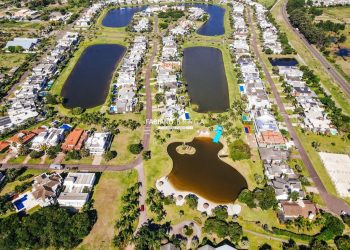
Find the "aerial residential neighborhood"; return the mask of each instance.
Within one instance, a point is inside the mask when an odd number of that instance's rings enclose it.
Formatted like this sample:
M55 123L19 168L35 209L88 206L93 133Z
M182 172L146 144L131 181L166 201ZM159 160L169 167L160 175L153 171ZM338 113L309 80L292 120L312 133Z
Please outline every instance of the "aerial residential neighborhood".
M350 2L342 0L210 0L197 1L177 0L41 0L16 1L2 0L0 7L0 249L226 249L242 249L265 250L271 249L350 250Z

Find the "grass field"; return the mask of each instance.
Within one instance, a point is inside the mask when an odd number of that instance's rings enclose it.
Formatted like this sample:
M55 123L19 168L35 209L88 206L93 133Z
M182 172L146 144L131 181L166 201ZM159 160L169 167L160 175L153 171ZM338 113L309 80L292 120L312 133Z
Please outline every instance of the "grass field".
M268 9L269 9L273 6L276 1L277 0L259 0L256 2L258 2Z
M95 185L92 198L94 201L94 207L97 211L98 217L97 221L90 232L77 249L114 249L112 246L112 240L114 236L114 225L120 213L121 205L121 197L128 187L137 182L137 172L132 170L121 172L106 172L101 175L96 186Z
M18 53L6 53L0 52L0 68L8 68L9 70L14 67L19 67L26 59L26 54Z

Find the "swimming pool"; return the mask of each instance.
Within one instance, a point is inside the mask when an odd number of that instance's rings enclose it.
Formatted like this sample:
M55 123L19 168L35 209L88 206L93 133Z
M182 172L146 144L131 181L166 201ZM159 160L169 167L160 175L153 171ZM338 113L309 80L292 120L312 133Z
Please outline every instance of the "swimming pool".
M19 211L25 208L24 204L23 203L27 200L28 196L27 194L17 200L13 202L14 205L18 211Z

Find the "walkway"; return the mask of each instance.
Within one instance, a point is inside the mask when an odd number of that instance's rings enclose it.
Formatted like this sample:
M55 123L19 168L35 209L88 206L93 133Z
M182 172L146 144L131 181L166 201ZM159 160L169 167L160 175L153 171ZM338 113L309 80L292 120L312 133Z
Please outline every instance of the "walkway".
M252 46L255 54L259 62L260 66L262 66L266 78L270 85L280 111L285 123L292 138L298 150L302 160L307 169L309 173L310 177L319 191L320 195L324 201L329 210L334 213L339 215L343 210L350 214L350 208L344 201L329 194L326 189L319 177L303 146L300 141L286 111L280 96L273 80L267 68L267 67L262 59L257 45L258 41L255 29L253 25L250 9L248 9L248 21L250 28L251 32Z

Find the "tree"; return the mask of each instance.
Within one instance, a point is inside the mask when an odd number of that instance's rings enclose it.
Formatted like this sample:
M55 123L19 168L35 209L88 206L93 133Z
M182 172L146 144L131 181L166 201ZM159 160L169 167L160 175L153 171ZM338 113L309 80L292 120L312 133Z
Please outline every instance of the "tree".
M334 241L336 245L338 250L349 250L350 248L350 239L349 235L345 235L337 237L336 238Z
M107 162L111 160L116 157L117 157L117 152L115 151L106 151L108 152L104 153L103 158L104 156L105 161L107 161Z
M277 203L275 191L273 187L272 186L268 186L262 189L258 189L254 191L254 195L255 197L258 201L259 207L264 210L270 209L271 208L277 205Z
M134 238L133 237L133 242L135 245L135 249L140 250L148 249L153 250L159 249L161 244L161 240L165 238L166 238L169 227L167 224L161 225L153 223L150 221L146 222L148 223L143 224L137 232Z
M33 150L30 154L30 157L34 159L36 159L41 157L46 153L43 151L37 151Z
M283 242L282 247L283 250L299 250L299 248L295 241L293 239L289 239L289 241L287 242Z
M90 150L86 148L82 148L80 151L81 158L82 156L83 158L86 157L90 156Z
M68 160L71 159L76 160L80 160L81 158L80 152L76 150L72 150L72 151L67 152L66 157Z
M290 198L293 202L294 201L298 200L299 196L299 192L295 191L291 192L289 195L289 200Z
M46 101L47 104L54 105L58 104L57 100L57 96L50 93L47 93L45 97Z
M235 222L229 222L228 227L228 235L233 242L238 242L243 234L242 226L239 223Z
M0 220L1 249L31 249L58 248L71 249L76 247L89 232L96 220L96 213L92 210L80 213L73 213L63 208L56 206L49 206L40 209L32 214L28 215L25 219L21 218L20 215L16 213L1 219Z
M198 197L196 195L192 194L188 194L185 198L186 202L189 206L190 208L195 209L197 208L198 204Z
M215 207L212 211L215 217L221 220L226 220L228 217L227 207L223 206L218 206L216 207Z
M151 151L147 150L148 151L144 151L142 155L143 155L143 159L146 160L152 159L151 158Z
M140 143L136 143L138 144L133 144L129 145L129 151L133 154L137 154L141 153L141 152L143 149L143 145Z
M327 244L326 242L321 240L316 239L312 241L310 245L310 250L331 250L331 249Z
M254 198L254 193L247 189L243 189L245 190L242 190L238 197L238 200L243 203L244 203L250 208L255 208L256 206Z
M263 245L259 247L259 250L272 250L272 248L269 244L265 243Z
M163 103L165 100L164 94L162 93L157 93L155 96L155 103L158 104Z
M235 161L239 160L248 159L251 157L250 147L240 139L237 139L239 140L235 140L232 144L229 145L230 157Z
M341 236L343 232L345 227L341 220L337 217L336 217L329 213L324 212L322 215L325 219L325 222L323 227L321 230L320 234L318 234L317 239L327 241L333 239L337 236Z

